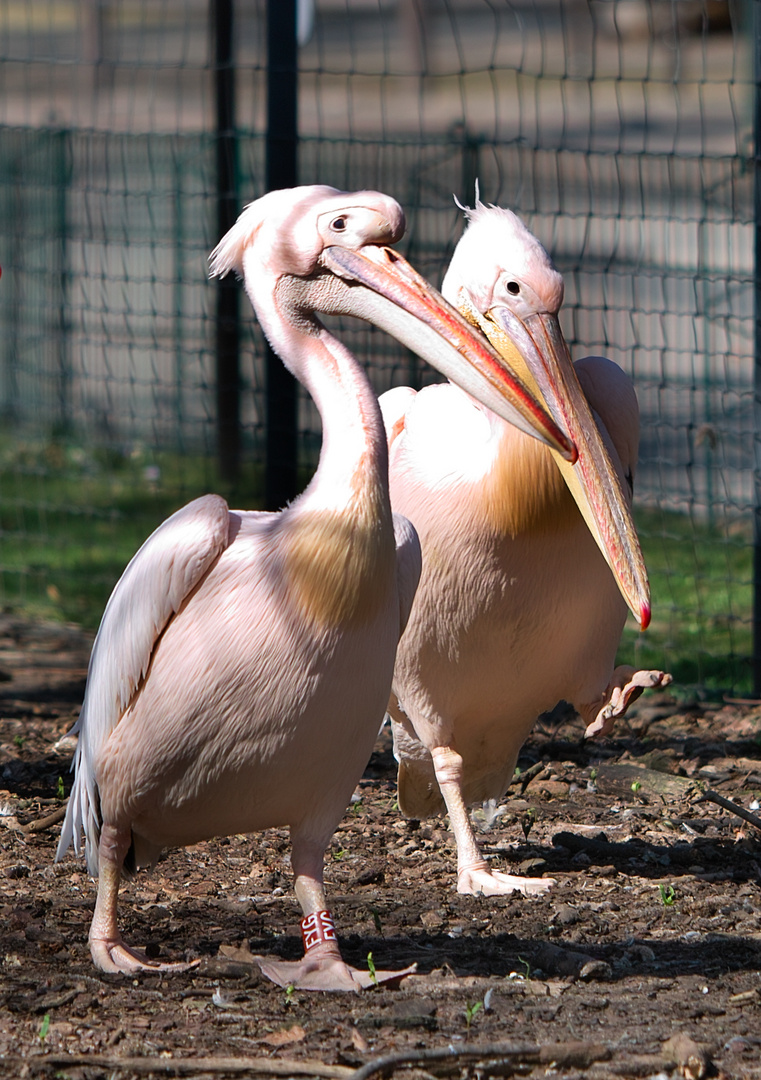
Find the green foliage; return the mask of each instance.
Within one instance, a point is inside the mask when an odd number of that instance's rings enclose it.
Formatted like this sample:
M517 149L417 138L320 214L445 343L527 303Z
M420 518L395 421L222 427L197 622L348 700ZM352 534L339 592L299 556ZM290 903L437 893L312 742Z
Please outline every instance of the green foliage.
M671 883L667 886L662 883L658 885L660 898L664 906L669 907L674 906L676 899L676 893Z
M752 692L749 659L751 654L752 556L750 526L741 522L709 523L672 512L639 509L635 516L650 579L652 598L652 622L646 633L640 633L632 618L627 621L617 663L630 663L642 668L658 668L672 673L677 694L699 686L714 697L729 689L740 695Z
M518 955L518 961L524 967L523 975L526 980L529 980L531 976L531 969L529 961L522 957Z
M148 454L137 449L125 454L87 450L79 446L52 442L44 445L20 444L0 440L0 602L4 609L43 619L75 622L91 630L97 627L110 592L132 556L152 531L171 513L195 497L215 490L234 505L256 509L261 503L261 470L248 468L235 488L222 483L206 457L177 454Z
M256 508L261 505L262 467L248 465L235 489L221 482L210 457L178 453L154 453L136 446L128 451L91 448L57 438L35 443L0 436L0 602L5 610L55 621L72 621L92 630L97 627L109 594L130 558L155 527L182 504L211 490L220 493L234 505ZM667 511L639 510L636 517L652 588L652 624L643 635L629 618L617 662L671 671L676 693L699 686L712 695L730 689L739 694L750 692L752 557L749 526L739 523L710 523Z
M465 1010L466 1024L466 1031L469 1036L472 1023L478 1011L482 1009L483 1003L480 1001L470 1004L466 1004Z
M376 988L379 985L377 977L377 972L372 953L370 950L367 955L367 959L368 971L371 981Z

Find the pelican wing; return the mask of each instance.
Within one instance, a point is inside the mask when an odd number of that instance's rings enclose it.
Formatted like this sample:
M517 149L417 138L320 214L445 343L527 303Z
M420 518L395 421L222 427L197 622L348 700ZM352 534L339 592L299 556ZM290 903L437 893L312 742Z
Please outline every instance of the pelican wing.
M97 848L100 826L94 767L102 747L118 723L148 669L157 640L167 624L228 544L230 514L224 498L209 494L184 506L154 531L131 560L110 596L91 652L83 707L72 732L80 734L73 764L76 774L56 855L59 860L72 842L78 855L82 830L85 832L88 869L97 874Z

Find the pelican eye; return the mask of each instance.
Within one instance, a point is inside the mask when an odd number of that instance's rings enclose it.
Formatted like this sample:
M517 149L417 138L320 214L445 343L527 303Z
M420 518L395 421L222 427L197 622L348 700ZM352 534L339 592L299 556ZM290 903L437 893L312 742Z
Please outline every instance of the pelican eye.
M333 220L331 224L332 229L337 232L341 232L345 231L347 223L345 217L341 216Z
M518 282L514 281L509 281L507 284L507 289L509 293L515 296L519 295L520 291L520 286Z

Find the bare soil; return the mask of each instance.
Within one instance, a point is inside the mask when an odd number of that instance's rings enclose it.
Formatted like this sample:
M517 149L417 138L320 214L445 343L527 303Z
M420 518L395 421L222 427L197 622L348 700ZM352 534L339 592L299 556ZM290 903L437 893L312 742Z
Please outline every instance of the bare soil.
M291 890L286 831L230 838L168 853L155 870L122 887L120 911L126 939L173 956L201 956L201 966L181 976L110 977L93 969L86 944L95 886L73 855L54 865L59 826L44 821L64 805L59 777L68 791L72 740L60 741L78 715L91 640L75 628L32 624L4 615L0 623L0 1061L3 1076L105 1077L275 1075L349 1076L367 1064L364 1076L694 1076L761 1077L761 831L712 801L698 801L705 787L752 810L761 794L761 705L686 701L668 694L642 698L608 741L584 743L579 717L563 707L541 721L521 757L522 774L491 826L479 812L485 850L501 868L556 879L547 897L490 899L459 896L455 890L454 849L445 821L406 822L395 807L395 766L385 731L326 857L326 879L345 957L357 967L400 968L417 962L417 972L395 989L375 988L358 995L288 992L264 980L248 953L300 956L299 911ZM398 1055L382 1069L373 1064L385 1055Z

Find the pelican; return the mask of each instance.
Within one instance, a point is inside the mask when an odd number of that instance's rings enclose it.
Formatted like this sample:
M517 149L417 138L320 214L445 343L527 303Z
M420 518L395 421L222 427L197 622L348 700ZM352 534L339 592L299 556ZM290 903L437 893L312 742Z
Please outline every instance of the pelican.
M644 630L650 619L649 587L630 508L638 444L638 406L631 381L614 363L596 356L572 364L557 316L563 297L563 281L543 247L511 211L481 204L478 195L442 286L442 293L490 338L576 442L579 458L573 464L508 425L454 385L435 385L418 392L402 386L380 397L389 440L391 507L411 520L422 543L423 571L409 621L399 644L389 707L398 762L399 807L416 819L447 811L458 851L458 891L471 894L542 893L553 883L547 878L527 879L491 870L480 851L469 817L467 805L502 797L512 777L518 753L540 713L567 699L588 722L587 735L607 730L643 688L670 681L669 675L613 665L629 606Z
M103 971L178 970L189 965L155 960L123 941L116 918L121 872L155 863L162 848L277 826L290 829L296 895L303 912L304 959L294 964L261 957L261 969L274 981L310 989L357 989L371 979L343 963L324 893L323 854L373 748L390 690L396 644L408 615L420 569L419 544L410 523L392 515L388 490L386 439L377 400L358 362L324 327L314 313L354 314L388 330L501 413L573 459L576 450L494 351L389 245L403 236L404 218L398 203L377 192L344 193L319 185L269 193L247 207L211 256L211 274L239 273L271 346L309 391L321 414L324 432L318 469L304 493L279 514L233 510L216 494L198 498L166 520L135 554L110 597L92 650L74 765L76 774L58 849L59 859L72 842L78 854L84 831L88 869L100 878L88 942L95 965Z

